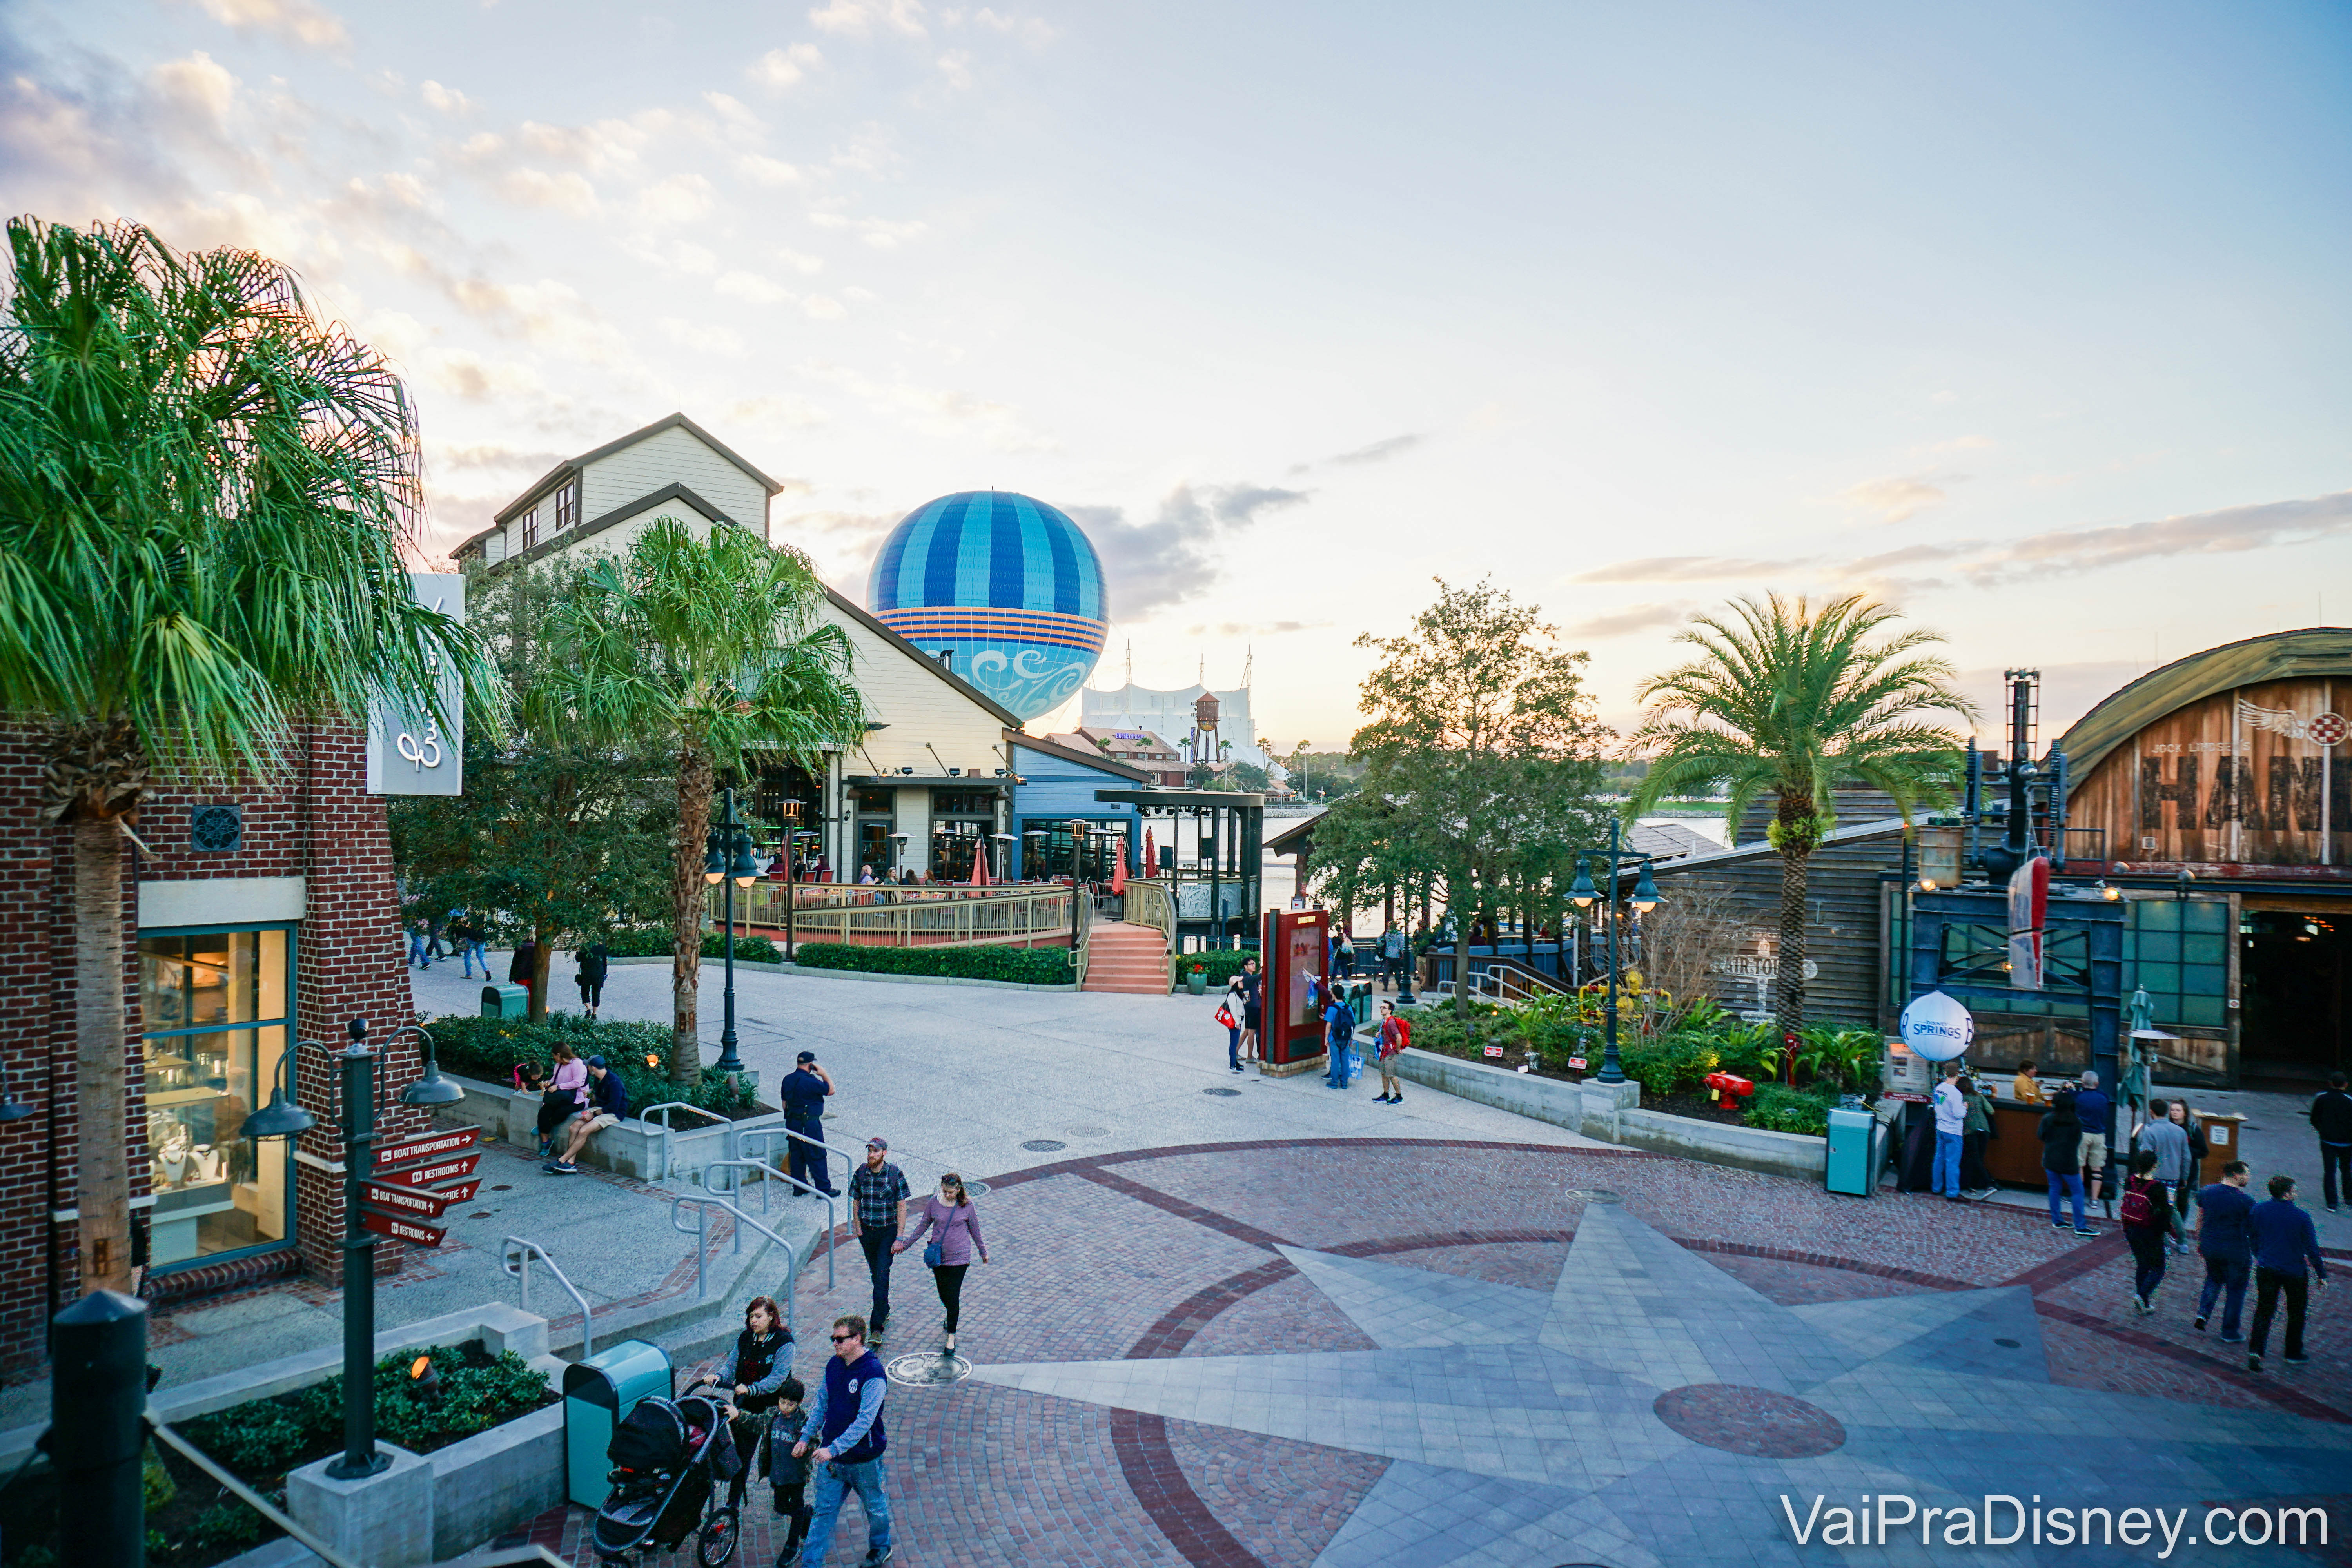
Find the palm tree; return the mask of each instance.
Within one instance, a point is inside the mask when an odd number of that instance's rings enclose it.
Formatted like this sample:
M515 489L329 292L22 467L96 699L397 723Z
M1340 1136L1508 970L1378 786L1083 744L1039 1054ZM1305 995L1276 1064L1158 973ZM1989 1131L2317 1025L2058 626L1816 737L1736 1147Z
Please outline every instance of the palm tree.
M1947 795L1964 737L1922 720L1937 710L1972 720L1978 709L1953 687L1954 670L1945 658L1916 651L1943 638L1917 628L1870 641L1898 612L1854 594L1813 612L1801 596L1792 604L1774 595L1734 601L1732 617L1700 616L1675 639L1701 649L1697 658L1645 682L1637 697L1650 706L1625 752L1651 754L1651 766L1623 809L1630 819L1669 795L1729 788L1726 819L1735 836L1750 802L1769 793L1777 809L1767 837L1783 862L1774 1007L1780 1027L1790 1031L1804 1025L1805 905L1810 856L1834 825L1832 791L1841 784L1862 783L1892 795L1908 828L1916 807Z
M702 542L675 520L663 518L633 539L625 557L601 560L584 574L578 593L551 616L550 631L558 647L550 679L525 697L536 724L570 725L589 743L666 751L675 758L677 817L672 867L674 1029L672 1081L689 1087L699 1082L698 997L705 840L719 770L742 774L751 752L782 752L807 764L862 736L866 721L861 698L848 681L853 650L842 628L823 619L824 588L805 557L732 526L715 527Z
M152 783L265 779L281 773L298 727L359 721L380 699L416 702L446 723L436 667L454 668L467 696L493 713L501 689L466 628L415 602L405 574L418 501L416 426L401 384L374 352L312 317L292 274L272 260L235 248L178 255L137 225L74 229L26 218L9 222L10 293L0 311L0 711L39 727L47 757L41 815L72 828L79 1233L84 1285L122 1289L130 1275L122 843Z

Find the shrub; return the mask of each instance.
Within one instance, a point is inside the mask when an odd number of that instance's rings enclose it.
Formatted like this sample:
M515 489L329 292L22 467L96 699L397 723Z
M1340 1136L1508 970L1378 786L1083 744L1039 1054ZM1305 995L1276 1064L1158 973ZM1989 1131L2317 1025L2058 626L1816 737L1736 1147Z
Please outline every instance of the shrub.
M190 1544L203 1551L249 1547L259 1541L265 1525L261 1515L241 1500L231 1497L215 1505L199 1517L192 1529Z
M235 1407L229 1412L188 1422L186 1433L190 1440L232 1470L249 1476L281 1475L303 1450L310 1437L293 1410L273 1400L259 1400Z
M668 929L648 928L616 931L604 939L610 957L672 956L675 938ZM782 952L766 937L738 936L734 943L737 962L783 963ZM705 931L700 951L706 959L724 958L726 945L721 932Z
M484 1430L536 1407L547 1394L547 1377L510 1351L490 1359L478 1340L465 1346L406 1351L381 1360L373 1371L373 1390L377 1429L383 1439L415 1450L428 1449ZM303 1458L339 1447L344 1419L342 1381L339 1374L289 1394L254 1400L185 1424L188 1439L247 1479L257 1481L280 1476ZM440 1377L440 1397L429 1405L409 1394L408 1368L418 1354L429 1354Z
M1173 988L1183 989L1188 984L1188 976L1197 968L1205 971L1207 988L1222 991L1234 974L1239 973L1245 961L1258 956L1255 949L1240 950L1223 949L1176 955Z
M672 1082L668 1072L675 1035L669 1024L585 1018L572 1014L551 1014L540 1022L457 1016L432 1019L427 1026L436 1040L440 1065L450 1072L509 1086L515 1067L527 1061L545 1070L552 1061L552 1047L560 1039L582 1058L601 1054L624 1080L634 1107L641 1108L680 1099L716 1111L749 1109L749 1100L725 1080L707 1076L690 1090Z
M1759 1083L1755 1096L1748 1103L1741 1119L1744 1125L1772 1131L1824 1136L1827 1130L1826 1114L1837 1102L1835 1097L1770 1083Z
M1074 979L1069 949L1055 947L1027 949L999 944L958 948L902 948L839 943L803 943L798 950L798 963L802 967L873 973L981 979L1035 984L1068 985Z

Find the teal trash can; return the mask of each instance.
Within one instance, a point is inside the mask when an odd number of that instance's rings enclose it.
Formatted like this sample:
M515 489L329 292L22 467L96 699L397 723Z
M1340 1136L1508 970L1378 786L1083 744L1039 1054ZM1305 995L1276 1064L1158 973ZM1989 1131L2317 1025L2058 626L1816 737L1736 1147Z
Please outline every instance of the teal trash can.
M1855 1104L1833 1109L1828 1112L1826 1188L1831 1193L1868 1197L1872 1194L1873 1156L1877 1122L1874 1113Z
M572 1501L593 1510L601 1507L609 1490L607 1450L614 1430L641 1399L647 1396L673 1397L674 1375L669 1356L656 1345L630 1339L566 1368L562 1383L568 1497Z
M508 1018L525 1018L528 1015L530 993L527 987L509 984L495 984L483 986L481 996L481 1016L487 1017Z
M1359 1027L1368 1025L1372 1021L1373 1005L1372 984L1368 979L1349 982L1349 1001Z

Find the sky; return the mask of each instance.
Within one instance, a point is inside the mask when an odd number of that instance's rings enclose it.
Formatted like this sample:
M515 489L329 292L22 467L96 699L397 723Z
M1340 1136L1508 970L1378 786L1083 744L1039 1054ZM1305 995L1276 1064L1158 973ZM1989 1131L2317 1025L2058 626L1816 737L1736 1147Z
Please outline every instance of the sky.
M1344 745L1369 657L1355 637L1400 632L1436 586L1492 575L1584 648L1600 715L1630 729L1641 680L1675 662L1675 629L1739 594L1873 594L1935 631L1990 714L2004 666L2041 668L2052 729L2153 666L2224 641L2352 618L2352 12L2340 4L1721 5L949 5L912 0L650 7L587 0L0 0L0 194L8 210L70 223L137 218L177 246L252 246L297 268L317 305L390 356L415 394L431 501L425 552L446 551L554 462L681 409L782 481L773 531L861 602L873 550L908 510L958 489L1024 490L1077 518L1106 561L1114 626L1097 680L1232 687L1251 661L1259 727L1280 744Z

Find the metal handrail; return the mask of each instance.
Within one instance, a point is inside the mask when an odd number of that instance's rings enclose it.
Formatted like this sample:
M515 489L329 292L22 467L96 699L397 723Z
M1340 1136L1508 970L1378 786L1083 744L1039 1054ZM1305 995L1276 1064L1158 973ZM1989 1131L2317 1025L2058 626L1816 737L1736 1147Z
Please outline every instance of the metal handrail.
M710 1207L717 1206L739 1222L733 1236L735 1253L740 1254L742 1227L747 1226L759 1231L783 1250L787 1273L781 1307L785 1324L790 1324L796 1289L799 1262L795 1246L726 1198L707 1194L677 1194L673 1200L671 1217L674 1230L696 1237L698 1300L708 1298L704 1258L708 1249L708 1226ZM698 1224L693 1228L678 1224L678 1209L685 1205L695 1205ZM832 1288L830 1249L828 1246L828 1289Z
M292 1537L334 1568L362 1568L299 1525L286 1513L187 1440L150 1411L142 1413L142 1418L155 1436L219 1483L227 1491Z
M656 1111L683 1109L725 1126L732 1126L730 1119L688 1102L672 1101L648 1107L637 1115L641 1131L649 1137L657 1127L651 1120ZM669 1162L671 1124L666 1120L658 1124L660 1158L657 1163L657 1179L665 1179L672 1173ZM730 1143L730 1155L734 1152Z
M709 1190L710 1171L724 1169L754 1169L762 1173L762 1214L769 1213L768 1181L781 1180L793 1186L824 1198L827 1218L825 1234L830 1237L837 1222L832 1196L766 1162L748 1159L734 1159L709 1163L702 1171L702 1184ZM832 1249L827 1247L827 1289L835 1289ZM740 1179L735 1179L725 1195L731 1199L740 1194Z
M502 1241L500 1263L502 1271L520 1279L521 1308L529 1310L530 1258L535 1253L580 1307L583 1319L582 1357L593 1356L592 1310L587 1300L541 1245L525 1238L508 1235Z

